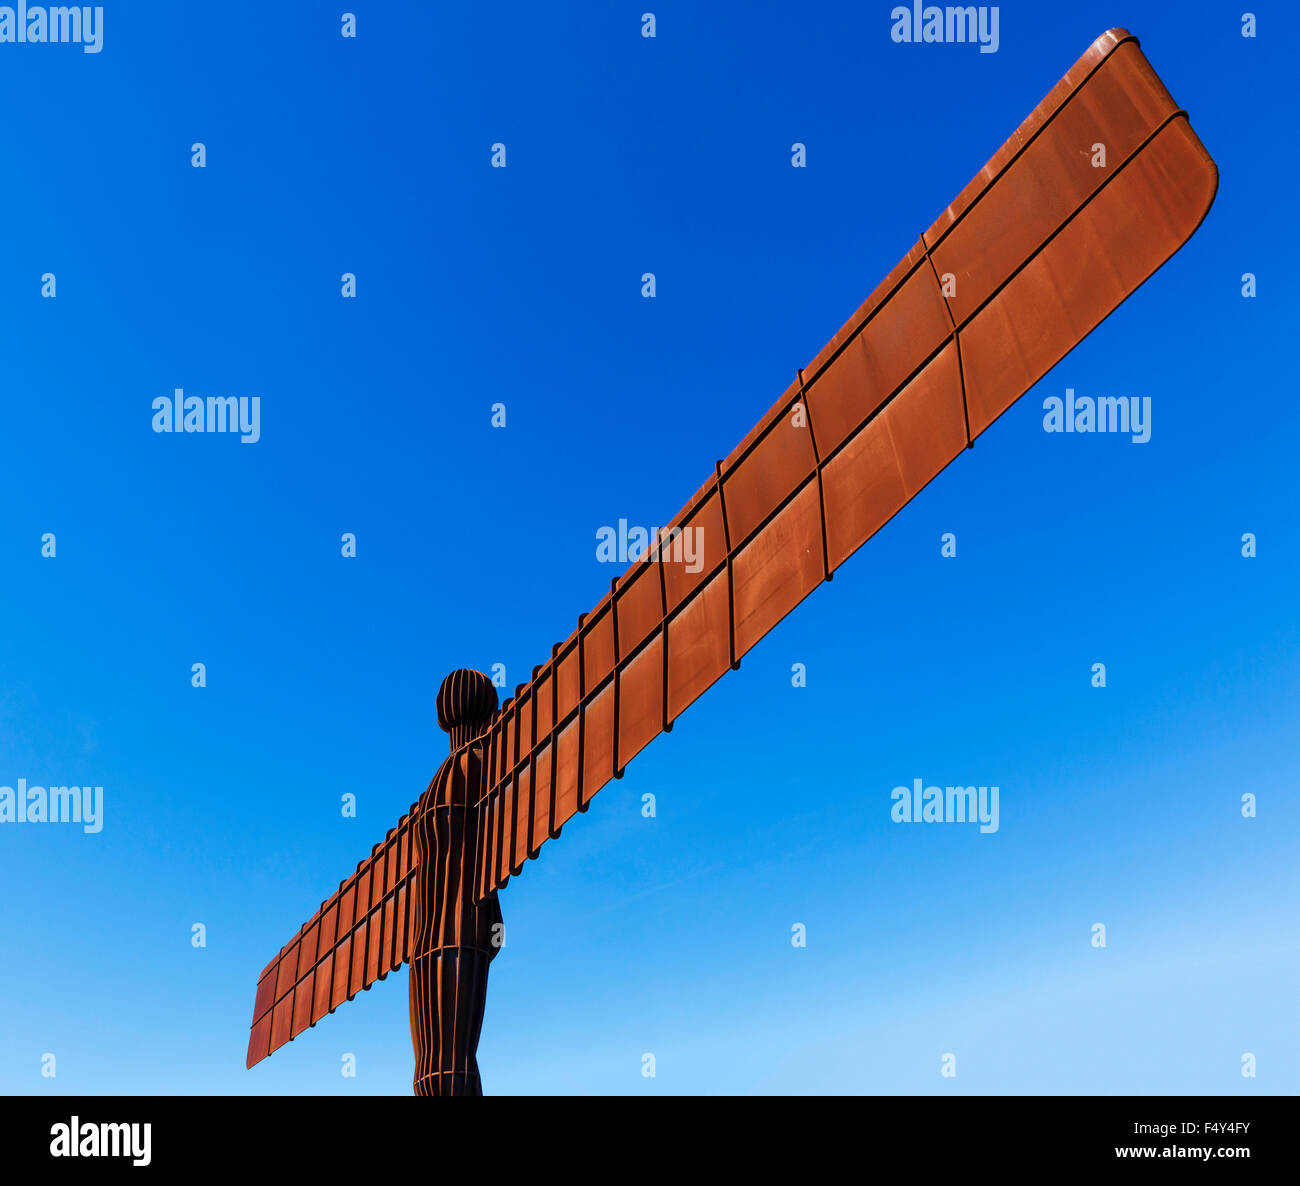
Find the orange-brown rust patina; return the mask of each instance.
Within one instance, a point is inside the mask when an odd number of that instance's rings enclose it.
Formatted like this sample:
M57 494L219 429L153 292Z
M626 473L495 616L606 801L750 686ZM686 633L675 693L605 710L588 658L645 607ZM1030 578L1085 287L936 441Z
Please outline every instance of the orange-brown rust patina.
M669 539L690 531L693 563L681 564L681 548L654 549L634 562L498 713L491 683L477 673L453 672L440 694L439 714L452 739L452 754L423 796L260 974L246 1062L251 1066L408 960L417 1094L457 1094L481 1091L475 1054L498 913L495 895L601 788L859 548L1185 243L1208 212L1217 188L1217 168L1130 34L1116 28L1099 37L729 455L665 530Z
M484 1013L489 966L503 940L502 917L495 893L476 903L474 858L478 832L478 800L482 793L484 771L482 746L473 743L491 723L497 708L497 693L489 678L480 672L462 670L451 673L441 687L437 700L439 724L450 733L452 750L419 802L413 837L415 863L425 871L415 896L409 995L412 1040L415 1054L415 1095L477 1095L482 1093L476 1053Z

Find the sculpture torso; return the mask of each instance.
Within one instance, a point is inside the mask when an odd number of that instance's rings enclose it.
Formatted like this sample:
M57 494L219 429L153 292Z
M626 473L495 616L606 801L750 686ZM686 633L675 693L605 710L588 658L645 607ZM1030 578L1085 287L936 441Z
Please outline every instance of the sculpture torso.
M420 883L412 954L417 956L445 949L464 948L495 954L492 927L502 920L495 894L477 907L473 902L477 832L477 812L473 805L483 776L480 750L472 747L446 758L420 801L420 812L412 835L420 866Z

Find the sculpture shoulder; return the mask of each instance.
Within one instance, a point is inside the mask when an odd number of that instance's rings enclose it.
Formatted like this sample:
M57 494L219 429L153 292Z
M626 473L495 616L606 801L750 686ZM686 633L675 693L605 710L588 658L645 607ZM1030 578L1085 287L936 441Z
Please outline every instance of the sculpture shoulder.
M473 806L479 798L483 775L482 752L480 747L470 746L445 759L421 799L422 809L456 806Z

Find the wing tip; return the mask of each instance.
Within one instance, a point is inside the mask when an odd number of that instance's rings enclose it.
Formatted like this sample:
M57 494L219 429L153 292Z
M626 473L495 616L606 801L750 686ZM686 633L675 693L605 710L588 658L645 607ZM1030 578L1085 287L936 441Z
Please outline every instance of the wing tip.
M1191 146L1200 157L1203 168L1197 171L1201 189L1196 208L1197 212L1195 220L1180 241L1179 248L1186 244L1195 234L1208 215L1216 199L1220 183L1220 173L1217 163L1205 147L1185 111L1179 111L1179 122L1191 142Z
M246 1055L246 1070L250 1069L269 1055L269 1051L260 1052L254 1047L255 1033L250 1038L249 1046Z

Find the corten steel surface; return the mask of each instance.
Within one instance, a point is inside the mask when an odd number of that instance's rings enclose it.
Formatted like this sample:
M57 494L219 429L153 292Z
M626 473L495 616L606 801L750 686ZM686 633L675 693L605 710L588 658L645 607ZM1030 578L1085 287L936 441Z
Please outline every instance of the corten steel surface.
M944 212L663 531L695 531L704 562L692 573L670 545L633 563L498 713L481 704L452 731L452 752L426 793L261 974L247 1060L253 1064L412 956L412 1025L417 1057L416 1089L479 1090L474 1056L491 947L481 941L487 920L499 919L494 895L610 779L809 594L1174 253L1199 226L1215 196L1218 170L1131 36L1116 28L1098 39ZM469 673L452 673L462 699L471 700ZM1105 144L1107 165L1092 165L1097 143ZM443 920L439 938L424 923Z
M419 802L413 833L414 864L425 871L413 900L410 985L410 1020L415 1059L414 1089L417 1095L481 1095L481 1084L475 1055L484 1012L489 964L500 948L492 932L502 921L495 893L475 903L475 841L479 830L477 801L483 782L482 748L468 744L488 727L497 713L497 692L489 677L474 671L451 672L439 690L438 723L449 732L452 752Z

